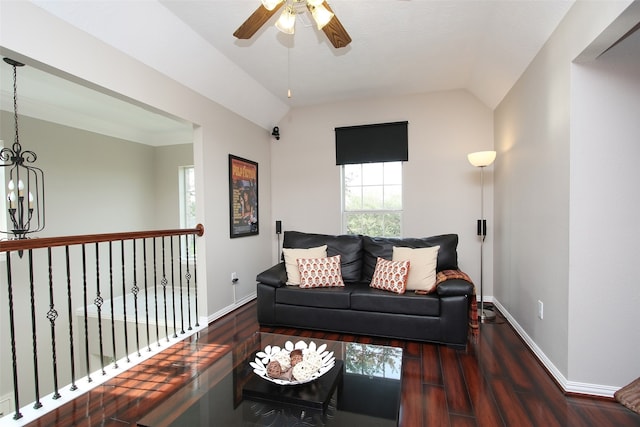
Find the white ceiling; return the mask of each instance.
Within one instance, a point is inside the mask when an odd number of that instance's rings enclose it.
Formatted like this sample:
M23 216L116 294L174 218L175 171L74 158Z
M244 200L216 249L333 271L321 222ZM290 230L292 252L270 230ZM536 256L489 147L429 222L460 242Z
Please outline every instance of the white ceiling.
M278 13L250 40L236 40L231 34L260 4L259 0L195 1L161 0L161 3L221 52L273 93L292 107L356 98L362 98L466 88L491 108L495 107L531 61L572 4L572 1L486 0L445 0L441 1L401 0L332 0L329 4L354 40L347 48L335 49L323 33L310 24L309 11L304 12L308 27L298 18L294 37L282 34L274 26ZM293 95L289 101L286 96L289 79Z
M465 88L492 109L497 105L516 81L573 4L573 0L330 0L330 5L354 41L347 48L334 49L321 31L304 23L311 18L299 16L294 37L281 34L273 27L277 14L249 40L237 40L231 34L260 5L260 0L222 0L34 1L38 6L217 102L267 129L276 124L290 108L350 99L419 93ZM54 98L61 100L74 91L67 87ZM68 109L80 101L69 98ZM293 97L287 98L287 88L292 89Z

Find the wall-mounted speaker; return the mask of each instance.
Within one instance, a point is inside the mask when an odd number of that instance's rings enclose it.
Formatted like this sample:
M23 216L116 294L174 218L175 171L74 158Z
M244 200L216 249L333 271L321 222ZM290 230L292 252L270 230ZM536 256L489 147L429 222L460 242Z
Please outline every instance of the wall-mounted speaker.
M276 234L281 234L282 232L282 221L278 220L277 219L275 224L276 228Z

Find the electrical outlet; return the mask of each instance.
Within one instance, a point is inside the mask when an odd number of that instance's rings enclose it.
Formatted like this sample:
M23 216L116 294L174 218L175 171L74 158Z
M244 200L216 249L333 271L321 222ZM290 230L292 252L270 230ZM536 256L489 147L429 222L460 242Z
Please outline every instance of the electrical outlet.
M538 300L538 317L539 319L543 319L544 313L544 306L542 301Z
M233 284L237 283L239 279L237 274L236 272L232 272L231 275L231 281Z

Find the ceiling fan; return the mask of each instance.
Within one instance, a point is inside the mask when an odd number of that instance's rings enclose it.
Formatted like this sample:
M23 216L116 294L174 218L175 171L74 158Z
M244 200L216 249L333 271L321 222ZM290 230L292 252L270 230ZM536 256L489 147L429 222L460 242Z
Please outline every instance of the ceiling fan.
M352 40L347 32L325 0L261 0L262 4L253 13L233 34L236 38L243 39L249 39L277 12L284 6L284 9L281 14L275 25L279 30L290 35L294 33L296 15L303 12L305 7L311 14L319 29L321 29L335 48L341 48L347 46Z

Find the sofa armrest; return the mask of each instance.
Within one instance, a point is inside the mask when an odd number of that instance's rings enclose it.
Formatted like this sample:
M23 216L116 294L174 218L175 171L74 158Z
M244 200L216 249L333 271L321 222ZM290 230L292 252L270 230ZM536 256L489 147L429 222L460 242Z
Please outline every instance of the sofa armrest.
M451 279L444 282L438 285L436 290L437 294L441 297L454 296L469 295L473 295L473 285L465 280L459 279Z
M262 272L257 275L256 279L258 282L266 284L274 287L278 287L285 286L287 279L287 275L284 262L281 262Z

